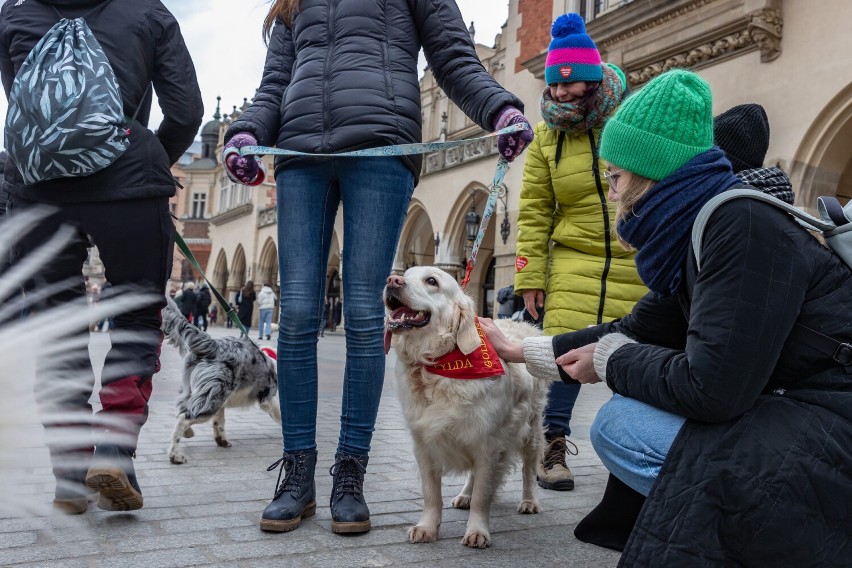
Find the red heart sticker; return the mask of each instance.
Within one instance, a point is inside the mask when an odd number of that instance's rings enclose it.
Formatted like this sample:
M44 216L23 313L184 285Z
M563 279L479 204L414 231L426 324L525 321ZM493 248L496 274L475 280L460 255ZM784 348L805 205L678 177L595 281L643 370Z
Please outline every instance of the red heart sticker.
M561 76L565 79L571 78L570 77L572 73L572 67L567 65L560 67L559 72Z
M516 264L516 269L519 273L528 263L528 259L524 257L517 257L516 259L515 266Z

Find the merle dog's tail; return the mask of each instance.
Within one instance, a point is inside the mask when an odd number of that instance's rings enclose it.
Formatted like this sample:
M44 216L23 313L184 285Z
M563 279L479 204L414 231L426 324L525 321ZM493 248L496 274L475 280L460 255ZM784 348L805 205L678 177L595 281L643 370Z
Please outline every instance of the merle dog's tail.
M217 346L216 341L205 332L192 324L183 316L174 300L167 296L167 305L163 310L163 319L161 327L169 343L178 348L182 354L192 353L199 358L211 358L216 354Z

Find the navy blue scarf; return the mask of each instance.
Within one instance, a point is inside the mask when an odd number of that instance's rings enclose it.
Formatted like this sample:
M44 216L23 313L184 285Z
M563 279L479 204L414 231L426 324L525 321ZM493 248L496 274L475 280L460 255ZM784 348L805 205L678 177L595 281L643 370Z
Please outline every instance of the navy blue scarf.
M627 217L617 224L618 234L638 251L635 260L639 276L649 289L662 296L669 296L675 292L683 280L683 271L690 244L692 226L702 206L713 197L738 183L730 164L721 150L716 146L698 155L674 172L656 184L634 207Z

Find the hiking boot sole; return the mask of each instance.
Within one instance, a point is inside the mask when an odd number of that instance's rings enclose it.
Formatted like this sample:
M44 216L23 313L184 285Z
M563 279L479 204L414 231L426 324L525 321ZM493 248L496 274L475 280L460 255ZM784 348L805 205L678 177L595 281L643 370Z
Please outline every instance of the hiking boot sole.
M550 490L559 491L569 491L574 489L574 480L569 479L565 479L553 482L545 481L541 479L537 479L538 484L541 488Z
M128 511L141 509L143 505L143 496L136 491L130 483L126 474L121 468L94 468L89 471L86 480L86 485L91 489L99 492L97 504L100 509L110 511Z
M308 505L303 511L301 515L293 519L286 520L268 519L261 518L260 525L261 530L271 532L288 532L294 530L300 526L301 520L313 516L316 510L316 503L314 502Z
M84 498L60 499L55 498L53 501L53 509L60 513L68 515L77 515L85 513L88 508L88 498L82 497Z
M371 521L369 520L358 522L337 522L332 519L332 532L336 534L352 534L365 533L371 531Z

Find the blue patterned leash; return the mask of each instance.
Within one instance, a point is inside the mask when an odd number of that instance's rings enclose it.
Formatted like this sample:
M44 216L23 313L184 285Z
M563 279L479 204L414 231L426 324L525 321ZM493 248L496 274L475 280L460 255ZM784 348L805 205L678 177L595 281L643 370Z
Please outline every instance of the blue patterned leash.
M314 157L381 157L402 156L431 153L444 149L459 147L474 141L484 140L506 134L516 133L528 129L525 124L515 124L489 134L474 138L440 142L416 143L387 146L337 153L310 153L263 146L245 146L237 150L241 156L250 155L268 155ZM495 206L500 187L510 164L501 156L498 161L495 173L483 214L478 233L473 245L470 257L467 262L465 274L461 283L462 288L466 288L476 261L477 255L486 231Z

